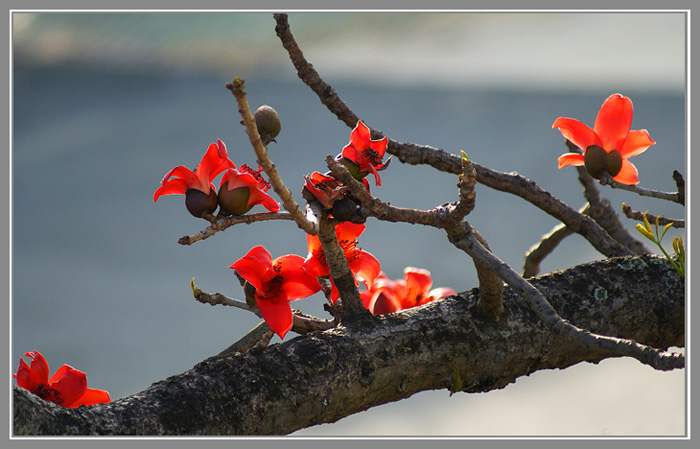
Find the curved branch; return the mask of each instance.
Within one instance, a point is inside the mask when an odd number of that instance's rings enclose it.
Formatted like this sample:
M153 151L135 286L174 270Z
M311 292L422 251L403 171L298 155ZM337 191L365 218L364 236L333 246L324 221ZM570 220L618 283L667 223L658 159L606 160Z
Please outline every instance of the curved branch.
M498 190L517 195L566 224L570 229L586 238L597 250L608 257L631 255L632 252L614 240L593 220L579 213L554 197L530 180L516 173L506 173L498 172L472 162L478 182ZM322 79L310 63L305 59L290 30L287 14L273 14L277 24L275 29L297 70L299 78L313 90L325 106L350 128L354 127L359 119L341 99L333 88ZM401 162L412 164L427 164L441 171L459 175L462 171L461 158L436 148L408 143L400 143L389 138L387 150L390 154L397 156ZM384 136L382 132L370 127L372 137L376 139Z
M469 292L435 301L418 308L359 321L347 321L335 329L301 336L260 350L209 358L186 372L153 384L145 391L101 405L68 409L41 400L21 388L14 387L14 435L219 435L286 434L311 425L330 422L377 405L405 398L423 390L451 388L456 375L471 393L503 388L519 377L541 369L564 368L583 361L596 362L615 355L606 347L585 347L564 335L550 332L521 297L508 287L504 293L504 319L493 324L474 314L477 298ZM559 313L575 325L600 334L628 338L659 348L684 345L684 282L665 260L651 254L597 262L533 279L533 285L551 302Z

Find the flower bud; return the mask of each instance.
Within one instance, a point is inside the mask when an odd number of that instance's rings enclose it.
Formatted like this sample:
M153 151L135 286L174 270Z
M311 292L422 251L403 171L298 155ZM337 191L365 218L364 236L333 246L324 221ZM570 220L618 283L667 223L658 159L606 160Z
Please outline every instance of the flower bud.
M220 213L224 215L244 215L253 207L248 205L250 191L248 187L238 187L228 191L228 181L224 181L220 187L218 197L218 202L221 207Z
M198 189L188 188L185 193L185 204L188 211L195 217L200 218L207 214L212 214L216 209L218 204L216 192L212 189L208 195Z
M260 106L255 112L254 116L259 134L264 145L268 145L280 132L281 128L281 124L279 116L275 109L267 105Z
M588 147L584 153L584 164L587 171L593 178L600 179L601 171L606 170L612 178L619 173L622 167L622 158L618 150L614 150L609 152L597 145L592 145Z

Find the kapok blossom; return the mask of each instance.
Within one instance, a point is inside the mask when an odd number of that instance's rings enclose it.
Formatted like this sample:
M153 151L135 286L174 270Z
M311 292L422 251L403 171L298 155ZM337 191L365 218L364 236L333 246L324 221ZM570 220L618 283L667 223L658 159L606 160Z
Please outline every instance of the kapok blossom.
M255 246L243 257L229 267L235 270L255 288L255 297L256 303L264 320L271 329L282 339L291 328L293 320L290 301L308 297L321 290L321 286L315 276L306 272L304 268L304 258L297 255L285 255L272 260L270 253L262 246Z
M228 168L235 168L235 166L228 158L225 143L218 139L216 143L211 143L194 172L185 166L178 166L169 171L161 181L161 185L154 194L154 202L163 195L178 194L184 194L187 209L194 217L202 217L215 211L217 206L217 197L212 180L219 174Z
M14 375L17 381L17 385L46 400L68 408L74 408L84 405L91 405L111 402L108 392L104 390L87 388L87 379L86 374L65 364L49 379L49 366L45 359L39 352L26 352L24 355L32 359L30 366L21 357L17 371Z
M420 306L434 300L456 294L455 290L443 287L430 290L433 282L428 270L411 267L406 267L404 271L404 279L398 280L390 280L381 272L374 282L368 285L368 291L361 291L360 296L366 308L374 315L385 314Z
M377 259L370 253L362 250L358 247L357 237L365 230L365 224L357 224L350 222L343 222L335 226L336 236L344 252L344 255L353 274L361 278L364 283L372 283L381 271L381 266ZM304 266L307 272L319 277L329 277L331 282L331 302L335 304L340 295L330 275L330 271L318 236L307 234L308 253ZM356 278L355 283L359 285Z
M315 172L310 175L304 175L306 189L327 209L331 209L336 201L343 198L348 190L349 189L333 177L322 174L318 172Z
M351 133L350 141L343 149L338 158L348 169L355 179L361 180L369 173L373 174L377 186L381 186L381 179L378 172L387 168L391 158L382 164L382 159L385 153L388 142L388 137L372 141L369 128L360 120Z
M218 196L218 202L221 207L222 214L227 215L242 215L248 212L254 205L261 204L268 210L272 212L279 212L279 204L271 197L266 193L270 188L269 182L264 179L261 174L262 168L258 167L257 172L244 164L238 169L233 167L226 170L221 180Z
M599 110L593 129L578 120L564 117L557 118L551 128L558 128L563 136L583 151L583 155L573 153L559 156L559 168L569 165L578 166L585 166L587 171L593 178L600 179L601 170L605 170L619 183L630 185L639 184L637 168L627 160L641 153L655 143L649 136L646 130L630 130L633 116L633 106L630 99L619 94L614 94L607 98Z

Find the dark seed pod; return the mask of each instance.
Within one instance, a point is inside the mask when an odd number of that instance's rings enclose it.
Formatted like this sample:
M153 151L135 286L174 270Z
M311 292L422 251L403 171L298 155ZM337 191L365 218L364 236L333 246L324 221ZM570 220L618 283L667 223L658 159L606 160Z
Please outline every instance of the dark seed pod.
M280 133L281 128L281 124L279 116L275 109L267 105L260 106L255 112L254 116L259 134L264 145L267 145L274 140L276 136Z
M188 211L195 217L200 218L207 214L212 214L216 209L218 205L216 192L212 189L208 195L199 190L190 188L185 191L185 204Z

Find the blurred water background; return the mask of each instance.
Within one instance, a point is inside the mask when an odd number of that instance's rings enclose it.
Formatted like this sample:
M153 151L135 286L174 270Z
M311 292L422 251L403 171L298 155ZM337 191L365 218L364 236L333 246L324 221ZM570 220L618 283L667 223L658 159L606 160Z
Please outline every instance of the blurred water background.
M90 387L108 389L114 399L139 392L154 382L186 370L207 357L216 354L258 323L257 317L239 310L202 305L193 300L188 284L193 276L202 290L242 297L230 265L254 246L264 244L275 257L290 253L306 256L305 236L289 221L235 227L186 248L176 243L179 237L202 230L207 224L187 214L182 195L151 199L163 175L176 165L196 166L210 142L223 139L235 164L256 164L232 95L223 85L237 76L245 78L250 106L271 105L281 114L282 132L270 148L271 157L299 201L303 174L324 170L323 157L340 152L351 131L326 110L309 88L300 82L274 31L272 13L16 13L12 16L13 64L11 373L25 351L41 350L54 372L63 362L87 372ZM685 15L673 13L291 13L290 26L307 58L359 116L395 140L430 145L457 154L464 149L473 160L497 171L518 171L576 209L585 203L573 167L557 170L556 159L566 151L561 134L550 126L557 116L573 117L592 125L602 101L616 91L632 98L636 109L632 129L646 128L657 144L635 159L643 188L675 191L671 171L686 172ZM657 372L632 360L622 359L533 374L497 392L448 396L447 390L427 392L328 424L301 431L296 435L676 435L685 433L685 371ZM467 290L478 285L470 260L452 247L442 233L429 228L370 220L359 244L378 258L389 278L400 278L405 265L431 270L435 285ZM477 185L477 209L468 217L499 257L520 270L525 252L557 223L551 217L518 198ZM404 165L397 160L381 175L384 185L371 192L394 205L427 209L456 199L455 178L429 168ZM578 236L569 237L541 266L544 273L604 258ZM639 210L683 219L686 210L678 205L604 188L600 189L618 211L622 201ZM321 297L296 302L295 307L323 317Z

